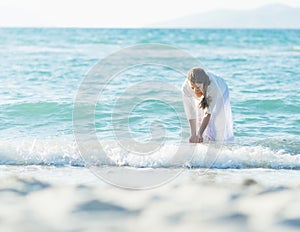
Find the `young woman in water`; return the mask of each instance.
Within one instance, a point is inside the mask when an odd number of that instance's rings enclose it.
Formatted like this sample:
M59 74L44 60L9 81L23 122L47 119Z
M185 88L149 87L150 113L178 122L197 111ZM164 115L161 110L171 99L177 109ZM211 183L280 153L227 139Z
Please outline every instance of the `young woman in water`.
M233 125L231 108L230 103L228 86L222 78L201 68L193 68L188 73L187 79L185 81L182 86L182 90L183 102L186 115L189 122L191 134L188 142L195 143L201 143L204 141L211 141L226 142L233 141L234 137L233 132Z

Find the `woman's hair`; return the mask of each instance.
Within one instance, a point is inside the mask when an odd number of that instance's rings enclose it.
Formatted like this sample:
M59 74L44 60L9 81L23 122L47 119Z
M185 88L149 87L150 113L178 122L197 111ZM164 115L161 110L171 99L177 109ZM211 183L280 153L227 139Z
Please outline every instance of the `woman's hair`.
M207 92L207 88L210 83L210 80L208 75L203 68L193 68L188 72L188 76L187 77L190 82L194 84L203 84L203 97L199 105L200 108L204 109L208 107L209 106Z

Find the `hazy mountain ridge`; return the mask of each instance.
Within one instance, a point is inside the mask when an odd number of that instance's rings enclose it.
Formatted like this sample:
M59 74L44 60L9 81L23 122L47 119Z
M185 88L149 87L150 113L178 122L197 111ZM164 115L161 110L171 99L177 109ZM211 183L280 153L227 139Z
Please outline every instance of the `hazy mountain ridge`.
M233 10L223 9L206 12L183 17L168 21L154 24L148 27L168 28L172 28L176 27L183 28L288 28L300 28L300 8L296 8L292 7L282 4L270 4L258 8L247 10Z

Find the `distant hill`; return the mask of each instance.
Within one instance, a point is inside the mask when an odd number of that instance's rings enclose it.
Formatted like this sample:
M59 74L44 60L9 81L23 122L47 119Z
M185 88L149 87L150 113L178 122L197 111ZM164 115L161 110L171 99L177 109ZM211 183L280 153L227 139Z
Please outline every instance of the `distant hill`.
M292 7L282 4L272 4L270 5L266 5L255 9L247 10L229 10L223 9L201 13L183 17L168 21L164 22L156 23L147 27L168 28L285 28L289 29L294 28L300 28L300 8L296 8Z

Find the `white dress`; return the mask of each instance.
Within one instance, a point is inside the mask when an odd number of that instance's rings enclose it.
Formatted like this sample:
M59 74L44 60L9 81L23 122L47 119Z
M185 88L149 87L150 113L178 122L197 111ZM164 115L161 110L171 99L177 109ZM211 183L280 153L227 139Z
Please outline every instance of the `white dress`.
M228 87L224 80L220 77L208 71L208 75L210 80L210 84L207 89L207 95L208 99L209 107L204 110L199 108L199 104L202 98L198 98L190 86L188 80L186 79L182 86L182 94L184 107L186 115L188 120L197 119L197 133L199 129L202 122L203 117L205 113L211 114L210 120L208 125L203 134L203 138L204 140L224 142L229 142L234 140L232 115Z

